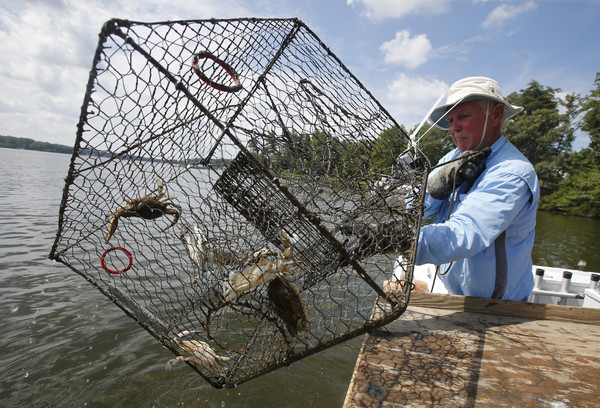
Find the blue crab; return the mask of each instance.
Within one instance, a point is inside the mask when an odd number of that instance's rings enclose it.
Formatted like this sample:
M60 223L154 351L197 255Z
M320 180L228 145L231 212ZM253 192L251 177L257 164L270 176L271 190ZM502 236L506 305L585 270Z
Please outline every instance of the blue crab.
M173 343L179 347L186 355L181 355L175 358L169 360L166 364L166 369L168 370L172 368L172 366L179 362L191 362L199 366L213 371L220 368L220 362L232 360L231 358L218 355L205 341L189 339L187 337L192 333L186 330L177 334L173 339Z
M107 215L108 223L108 227L105 236L105 243L108 243L118 226L118 222L120 218L138 217L149 220L156 219L164 215L173 215L173 219L170 226L175 225L180 218L181 207L175 204L168 198L164 198L166 193L163 190L163 183L158 179L158 191L156 195L152 196L146 196L128 201L126 205ZM169 208L171 206L176 208Z
M211 245L209 240L205 234L201 232L199 226L195 224L193 232L189 226L185 225L181 227L180 237L181 241L186 245L186 250L191 260L202 270L209 266L223 267L237 265L239 261L235 253Z
M296 280L292 276L282 273L277 273L273 280L269 283L268 290L268 297L273 310L285 324L291 337L295 337L299 331L308 330L309 324L306 310L302 301Z
M293 248L288 234L282 229L279 234L279 238L285 248L282 253L267 248L263 248L256 252L245 261L240 268L233 272L224 286L224 295L227 300L231 300L240 294L254 287L270 282L279 273L287 274L291 270L299 266L291 257Z

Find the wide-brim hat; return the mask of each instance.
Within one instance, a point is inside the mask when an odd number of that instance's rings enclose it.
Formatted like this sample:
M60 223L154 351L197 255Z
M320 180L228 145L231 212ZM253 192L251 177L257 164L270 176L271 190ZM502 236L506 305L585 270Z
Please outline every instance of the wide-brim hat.
M504 120L505 120L523 111L523 107L513 105L509 103L503 98L499 85L495 80L485 77L468 77L457 81L451 86L448 92L446 103L435 108L430 115L429 119L436 126L444 130L449 130L449 124L445 117L446 113L459 104L474 100L490 100L504 104L505 108L504 113Z

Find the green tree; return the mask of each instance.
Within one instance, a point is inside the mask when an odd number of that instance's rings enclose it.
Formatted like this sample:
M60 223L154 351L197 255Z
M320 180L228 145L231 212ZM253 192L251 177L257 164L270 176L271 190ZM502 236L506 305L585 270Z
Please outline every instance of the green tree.
M531 81L528 87L518 93L512 93L507 98L508 102L524 107L523 113L519 115L510 123L505 132L506 136L531 162L534 166L539 162L548 158L551 154L552 137L550 131L559 125L558 103L554 100L554 94L560 90L551 88L545 88L536 81Z
M567 154L564 160L564 177L560 180L557 190L547 196L542 197L539 208L543 210L555 211L578 215L596 217L600 217L600 165L598 165L597 155L593 150L588 148L575 153Z
M545 197L540 202L540 209L594 217L600 217L600 73L596 73L595 87L587 97L581 98L580 110L576 108L576 99L571 100L573 106L567 107L567 114L574 115L584 111L581 129L589 134L591 140L590 147L577 152L562 155L562 161L559 168L561 173L560 179L554 192Z
M372 163L372 172L383 174L390 174L395 164L395 158L399 156L407 147L406 140L406 133L404 129L394 126L383 131L371 147L370 154L370 160Z
M339 151L334 147L338 146L338 139L331 136L324 132L320 131L314 133L310 141L311 150L313 154L312 159L312 165L319 169L319 173L323 175L328 176L334 166L337 159L336 151Z
M557 188L557 184L563 176L563 165L564 155L571 151L574 138L573 118L578 114L578 97L570 94L563 102L556 96L561 89L544 87L536 81L531 81L528 87L518 93L512 93L506 98L510 102L524 107L524 112L516 117L507 124L505 132L506 137L525 155L534 166L540 180L543 194L549 194ZM566 113L560 113L559 105L565 106Z
M600 153L600 72L597 72L594 83L597 87L591 91L589 96L583 99L582 109L585 113L583 117L583 123L580 129L588 133L591 141L589 147L595 152Z
M420 130L418 135L416 135L416 139L419 140L418 147L428 159L431 165L435 166L444 155L456 147L453 142L448 130L443 130L428 124L425 124ZM412 134L416 128L411 131Z

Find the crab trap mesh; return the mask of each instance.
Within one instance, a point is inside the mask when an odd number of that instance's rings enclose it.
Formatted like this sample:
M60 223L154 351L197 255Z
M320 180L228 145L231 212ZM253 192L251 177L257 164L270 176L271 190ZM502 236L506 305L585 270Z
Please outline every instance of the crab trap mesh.
M402 314L408 302L424 193L422 188L427 170L418 166L399 166L395 158L410 145L407 135L355 77L306 25L296 19L203 20L149 23L109 20L101 30L78 125L76 142L60 208L58 234L50 255L82 276L176 355L167 365L184 361L215 387L231 387L386 324ZM396 268L400 281L393 292L383 288Z

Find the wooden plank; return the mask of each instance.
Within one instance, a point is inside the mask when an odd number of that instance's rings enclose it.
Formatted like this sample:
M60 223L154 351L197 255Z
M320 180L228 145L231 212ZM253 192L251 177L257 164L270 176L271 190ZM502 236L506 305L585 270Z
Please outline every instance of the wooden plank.
M570 406L595 406L600 398L598 383L600 376L600 356L597 352L597 340L600 336L600 325L554 319L538 319L534 317L508 316L498 314L502 308L519 309L523 305L505 304L495 308L496 303L484 308L490 299L474 304L462 297L412 294L408 309L399 319L368 335L362 347L343 408L370 407L405 407L428 406L459 407ZM419 307L414 304L427 302L428 307ZM541 313L546 317L554 313ZM493 313L481 313L491 309Z
M479 313L530 318L544 320L566 321L587 324L600 324L600 309L587 308L557 305L550 305L525 302L519 302L443 294L416 292L412 292L409 304L413 306L418 306Z

